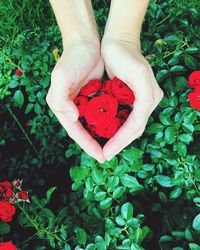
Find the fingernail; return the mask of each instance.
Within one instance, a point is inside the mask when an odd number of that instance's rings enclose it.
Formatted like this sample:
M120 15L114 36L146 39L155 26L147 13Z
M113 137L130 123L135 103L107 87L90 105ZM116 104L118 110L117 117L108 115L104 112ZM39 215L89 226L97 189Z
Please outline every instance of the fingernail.
M75 121L77 120L77 116L73 113L67 113L68 116L70 120Z

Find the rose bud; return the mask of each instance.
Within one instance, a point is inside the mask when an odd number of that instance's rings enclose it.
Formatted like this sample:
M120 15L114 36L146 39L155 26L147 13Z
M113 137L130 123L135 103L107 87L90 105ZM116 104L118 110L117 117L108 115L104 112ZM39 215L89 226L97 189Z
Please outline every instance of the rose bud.
M19 76L19 78L22 74L22 71L18 69L15 70L15 75Z
M29 201L28 193L25 191L21 191L17 193L17 195L18 199L26 201Z
M17 188L20 188L22 183L22 181L21 181L18 179L13 181L13 186Z

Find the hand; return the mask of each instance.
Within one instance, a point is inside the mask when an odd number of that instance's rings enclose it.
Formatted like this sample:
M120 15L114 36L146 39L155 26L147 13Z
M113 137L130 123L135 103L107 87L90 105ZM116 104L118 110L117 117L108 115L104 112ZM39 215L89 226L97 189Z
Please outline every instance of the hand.
M87 154L93 157L100 162L104 162L105 160L104 155L103 157L102 147L98 144L96 140L92 138L82 126L78 119L79 115L78 110L73 102L74 99L78 94L82 86L84 86L89 80L94 79L101 79L104 71L104 66L103 61L100 55L100 51L99 46L96 42L78 41L64 47L63 53L60 59L53 70L51 80L51 85L46 99L49 106L67 132L69 136L81 146Z
M132 43L114 40L103 40L101 50L107 72L110 78L116 76L126 83L130 87L133 92L135 96L135 101L133 106L133 110L130 114L129 118L121 128L117 132L114 137L109 140L106 144L103 149L103 153L106 159L109 160L115 155L117 154L134 140L142 135L146 126L149 117L161 100L163 96L163 92L158 85L151 68L149 64L140 52L140 48Z

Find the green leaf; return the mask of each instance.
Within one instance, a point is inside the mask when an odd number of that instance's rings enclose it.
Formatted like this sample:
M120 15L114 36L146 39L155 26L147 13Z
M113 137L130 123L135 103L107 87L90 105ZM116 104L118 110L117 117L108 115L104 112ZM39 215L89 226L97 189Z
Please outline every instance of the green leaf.
M198 245L194 243L189 243L189 246L190 250L200 250L200 245Z
M126 202L128 203L123 204L121 208L121 214L124 219L127 220L131 219L133 215L133 207L131 203L130 202Z
M49 189L46 193L46 204L48 204L54 191L58 188L57 187L53 187Z
M200 214L199 214L194 218L193 223L192 225L195 230L200 231Z
M165 79L168 75L168 70L160 70L156 75L157 82L158 80L159 82Z
M122 154L122 157L126 160L131 164L132 164L136 161L141 158L144 152L142 150L135 147L131 147L129 148L124 150Z
M190 47L186 49L185 50L185 51L191 54L198 52L200 50L196 47Z
M103 176L102 173L103 175L102 171L99 170L95 168L91 170L93 171L92 172L91 175L94 181L97 185L101 185L104 184Z
M77 228L76 235L77 235L77 239L79 243L80 244L81 244L85 245L87 238L87 236L85 230L84 230L81 228Z
M121 176L120 179L122 183L125 187L131 188L136 191L144 189L143 188L143 186L139 184L139 183L136 178L127 174L125 174Z
M161 186L166 187L171 187L175 185L172 183L172 179L168 176L162 175L157 175L155 178L156 180Z
M42 111L41 107L39 103L35 103L34 108L34 112L38 115L39 115L43 112Z
M180 156L185 157L186 157L187 152L187 148L185 144L182 142L178 142L177 145L177 151Z
M75 167L70 168L70 176L74 181L78 181L83 180L87 177L89 172L88 168L75 166Z
M176 129L172 126L168 127L167 127L165 131L165 138L168 143L171 144L175 141L176 137Z
M184 66L180 65L177 65L170 68L170 70L171 73L181 72L185 71L185 70Z
M172 193L171 191L170 196L171 199L175 199L179 197L182 193L182 189L180 187L176 187L173 191L172 189Z
M118 225L123 226L125 225L125 221L121 216L117 216L115 220Z
M200 169L195 169L194 171L194 175L197 180L200 181Z
M109 192L113 192L115 189L119 182L119 177L117 176L112 176L108 178L108 181L106 186L107 186L108 193Z
M112 203L112 201L113 201L111 197L107 198L104 200L100 202L100 208L102 209L106 209L110 207Z
M34 105L33 103L29 103L26 107L25 112L25 114L31 113L29 112L33 109Z
M15 93L13 98L15 103L20 107L24 104L24 96L21 90L17 90Z
M113 193L113 198L117 199L117 198L121 197L124 193L125 191L125 187L118 187Z
M9 233L10 231L10 225L6 223L1 223L0 221L0 235L4 235Z
M162 124L158 123L154 123L152 124L148 127L146 127L148 128L144 131L150 134L151 134L154 133L152 134L157 133L163 131L164 126Z
M98 192L97 192L94 197L96 201L100 201L104 200L106 196L106 192L102 191Z
M198 62L197 61L194 57L190 55L186 55L184 58L185 63L188 67L188 68L193 70L197 69Z
M179 134L179 139L183 142L189 144L189 141L190 143L193 139L194 138L190 135L188 134L181 134L180 136Z

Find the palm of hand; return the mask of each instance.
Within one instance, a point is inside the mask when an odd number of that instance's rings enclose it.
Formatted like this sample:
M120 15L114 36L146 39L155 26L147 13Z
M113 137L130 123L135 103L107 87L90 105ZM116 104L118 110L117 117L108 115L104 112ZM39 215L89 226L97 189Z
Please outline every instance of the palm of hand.
M135 96L135 100L133 110L125 124L120 128L113 138L111 138L103 148L103 152L107 160L111 159L115 155L117 154L124 148L143 133L147 122L150 115L161 100L163 96L163 93L158 84L155 78L152 70L150 66L146 60L141 54L137 48L132 44L113 41L109 42L105 42L102 47L102 54L105 64L106 69L110 78L116 76L125 82L132 90Z
M78 120L78 111L74 103L73 104L73 99L77 96L82 86L83 86L91 79L101 79L104 71L104 65L98 47L90 43L85 42L81 42L76 44L68 46L64 51L60 59L52 72L51 85L46 99L48 104L62 125L68 133L68 135L80 145L88 154L96 159L101 162L105 161L102 150L101 146L92 138L82 126Z

